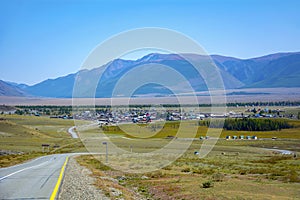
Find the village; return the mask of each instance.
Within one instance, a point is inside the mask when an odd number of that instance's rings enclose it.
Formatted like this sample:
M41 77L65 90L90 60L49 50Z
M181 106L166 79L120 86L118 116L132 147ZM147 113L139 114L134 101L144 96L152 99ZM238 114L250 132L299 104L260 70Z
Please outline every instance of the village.
M155 121L172 121L195 120L200 120L212 118L284 118L295 119L299 118L299 113L290 113L279 107L271 106L272 107L262 106L246 105L242 107L236 106L227 107L226 112L220 113L213 113L209 112L209 107L205 108L192 106L188 107L182 107L174 105L174 107L169 107L151 108L146 106L130 107L129 108L123 107L115 107L92 108L88 107L78 108L72 108L72 106L29 106L23 107L1 105L0 110L0 114L11 114L35 116L37 117L42 116L47 116L51 118L86 120L98 121L102 125L108 125L124 123L149 123Z
M283 110L279 109L259 108L254 107L250 108L246 107L243 112L238 112L231 110L229 112L221 113L215 113L196 111L192 108L188 108L189 111L183 111L186 110L182 108L174 109L165 109L161 110L157 109L147 109L141 108L127 109L118 109L114 110L110 109L94 111L86 110L79 112L74 113L71 118L85 120L98 120L100 124L104 125L108 125L124 123L149 123L155 121L173 121L196 120L200 120L214 118L279 118L295 118L299 117L293 114L288 114ZM66 118L70 116L62 116Z

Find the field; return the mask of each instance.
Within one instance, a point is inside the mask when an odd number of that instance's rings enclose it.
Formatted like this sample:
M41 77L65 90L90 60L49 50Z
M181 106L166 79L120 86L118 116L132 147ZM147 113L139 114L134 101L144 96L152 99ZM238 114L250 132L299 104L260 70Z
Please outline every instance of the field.
M74 126L74 120L52 119L48 117L23 116L13 115L0 115L0 137L1 153L4 154L0 156L0 166L3 167L19 163L32 158L50 153L77 152L86 151L80 140L71 138L67 131L69 127ZM49 152L47 146L43 151L42 144L50 144Z
M11 154L0 156L0 168L22 162L26 160L51 153L78 152L91 152L102 153L102 155L87 155L77 157L77 161L82 165L91 169L96 180L95 185L104 190L105 194L113 199L133 199L137 196L141 199L252 199L300 199L300 121L288 119L288 123L292 124L293 128L270 131L251 132L247 131L230 131L214 128L207 133L208 127L200 126L197 120L178 122L180 121L168 122L158 121L147 124L121 124L117 126L105 126L101 128L96 125L78 129L81 140L71 138L67 131L69 127L74 126L74 120L58 119L51 119L47 117L8 115L0 115L0 123L1 151ZM205 157L199 157L196 152L201 153L201 148L210 144L215 143L212 150ZM236 139L225 140L227 135L234 136L257 136L258 140ZM299 107L289 108L281 108L287 113L298 114ZM102 142L107 142L108 148L108 165L106 165L105 146ZM228 109L238 113L246 108L232 107ZM42 144L50 144L50 151L43 152ZM85 121L76 121L75 125L87 125ZM278 150L286 150L292 154L281 154ZM183 131L178 134L178 127L183 127ZM165 147L164 153L156 151ZM166 148L170 143L174 144ZM219 135L219 139L214 138ZM110 188L115 188L113 192Z
M91 136L95 134L100 135L103 130L107 134L92 143L86 143L87 146L98 144L109 139L109 145L118 146L118 150L109 147L108 166L105 165L105 156L82 156L77 158L79 163L90 168L97 179L95 184L105 191L107 195L114 199L122 198L133 199L133 193L137 193L147 199L300 199L300 120L289 120L289 123L293 124L294 128L277 131L256 132L238 131L222 131L220 138L210 153L202 159L196 153L206 141L213 139L199 139L200 136L206 136L206 127L198 127L196 121L189 121L183 122L187 128L180 137L174 139L180 122L169 122L165 124L161 122L144 125L125 125L105 127L102 131L98 128L82 131L81 135ZM173 140L177 140L179 145L191 143L187 151L168 165L163 161L171 155L154 154L155 150L162 148ZM225 140L226 135L252 135L256 135L259 140ZM132 173L141 171L143 164L152 165L158 169L152 172ZM145 156L142 162L139 157L130 157L130 152ZM281 154L276 150L288 150L293 153L288 155ZM121 191L117 197L109 188L117 188ZM197 132L193 139L190 133L197 126ZM98 151L105 152L104 144L99 146ZM156 157L154 161L149 157L149 153ZM155 160L159 163L156 167ZM121 151L126 152L123 156Z
M300 162L299 158L295 159L291 156L273 155L272 152L254 148L234 147L217 145L211 153L207 157L200 159L193 154L192 150L189 151L170 165L156 171L150 173L134 174L117 171L105 166L99 162L100 158L89 156L83 156L78 158L78 162L92 169L94 175L97 179L96 185L101 189L106 188L109 196L114 197L114 195L109 193L109 187L113 184L115 188L119 188L122 192L124 197L129 197L132 190L150 199L297 199L300 193L299 184L299 168ZM208 188L202 188L205 183L209 184ZM110 179L105 179L102 177L110 177Z

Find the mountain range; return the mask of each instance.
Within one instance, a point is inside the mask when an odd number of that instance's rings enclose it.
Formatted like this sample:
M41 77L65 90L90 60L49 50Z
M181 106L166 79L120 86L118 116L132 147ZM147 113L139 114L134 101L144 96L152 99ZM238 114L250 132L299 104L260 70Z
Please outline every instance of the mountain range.
M71 98L73 95L73 91L75 80L77 80L76 84L81 84L80 91L76 91L75 97L109 97L113 96L112 92L118 80L131 70L143 65L147 65L158 70L157 72L162 78L168 76L169 83L180 92L185 92L181 82L171 75L166 73L163 68L155 67L161 65L168 66L183 75L191 85L195 91L207 91L206 83L203 78L198 76L195 70L188 61L176 54L161 54L153 53L136 60L130 60L116 59L102 66L89 70L81 70L76 73L54 79L49 79L31 86L24 84L18 84L0 80L0 96L35 96L40 97ZM295 52L291 53L278 53L255 58L245 59L215 55L210 56L216 65L224 83L225 89L250 88L265 88L288 87L300 87L300 52ZM134 94L139 95L154 94L157 96L172 95L172 91L161 85L150 83L137 89ZM209 58L206 56L192 54L186 54L185 56L194 61L200 63ZM103 73L102 78L98 80L101 73ZM116 94L119 95L127 95L125 94ZM137 79L140 77L132 77ZM80 82L79 80L85 80Z

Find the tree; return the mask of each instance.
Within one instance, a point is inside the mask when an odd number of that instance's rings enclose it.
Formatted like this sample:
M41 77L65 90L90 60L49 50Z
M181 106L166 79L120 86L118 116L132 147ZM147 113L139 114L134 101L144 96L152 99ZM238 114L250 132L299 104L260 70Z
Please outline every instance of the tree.
M19 115L23 115L24 113L24 111L22 110L18 110L20 109L16 110L15 114Z

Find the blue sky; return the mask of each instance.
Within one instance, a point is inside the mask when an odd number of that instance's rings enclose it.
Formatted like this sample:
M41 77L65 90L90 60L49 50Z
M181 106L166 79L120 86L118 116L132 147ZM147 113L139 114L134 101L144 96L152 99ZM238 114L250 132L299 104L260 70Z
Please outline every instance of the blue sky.
M49 78L54 78L78 71L84 60L93 49L100 43L112 36L126 30L145 27L158 27L176 30L194 39L210 54L218 54L243 58L249 58L279 52L300 51L300 16L298 12L300 0L207 0L203 1L199 0L155 0L151 1L125 0L98 1L94 0L23 0L1 0L0 5L0 79L21 83L34 84Z

